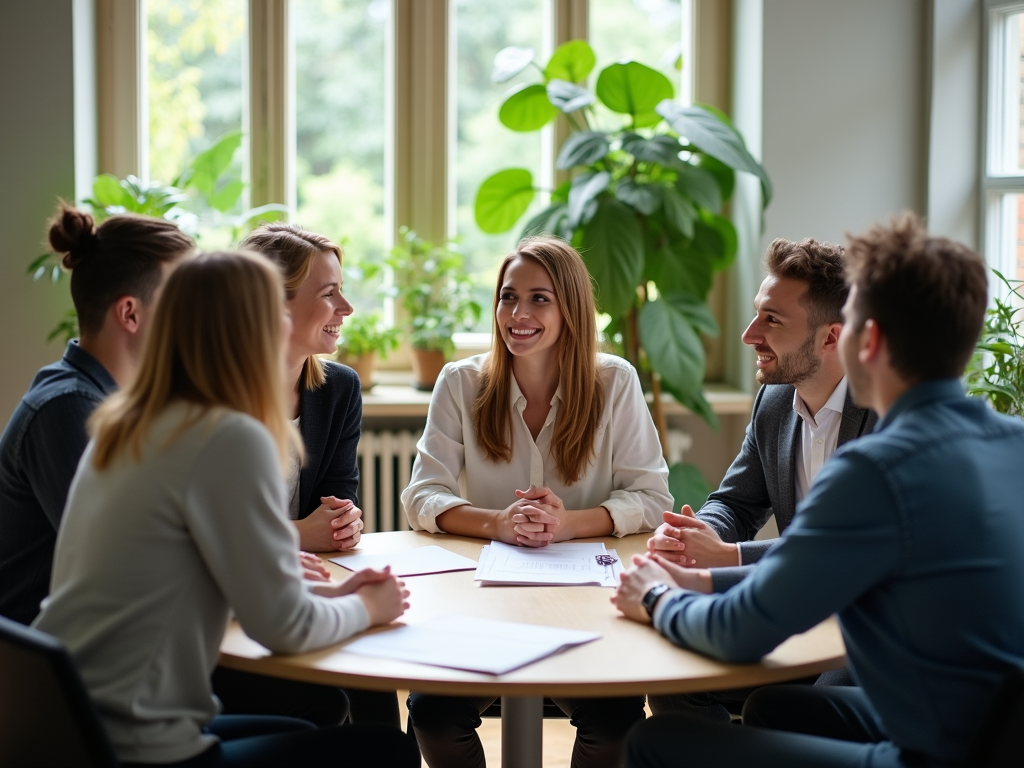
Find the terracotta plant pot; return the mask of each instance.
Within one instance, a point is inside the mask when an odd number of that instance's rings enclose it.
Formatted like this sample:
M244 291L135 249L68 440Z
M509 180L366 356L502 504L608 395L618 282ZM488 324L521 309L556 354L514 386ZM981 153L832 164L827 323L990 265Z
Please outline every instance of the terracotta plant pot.
M444 353L439 350L427 350L413 348L413 388L422 391L432 391L441 370L446 362Z
M339 361L355 370L360 380L361 387L361 391L365 392L370 390L374 385L373 377L376 369L377 355L374 351L368 354L357 356L345 355L340 357Z

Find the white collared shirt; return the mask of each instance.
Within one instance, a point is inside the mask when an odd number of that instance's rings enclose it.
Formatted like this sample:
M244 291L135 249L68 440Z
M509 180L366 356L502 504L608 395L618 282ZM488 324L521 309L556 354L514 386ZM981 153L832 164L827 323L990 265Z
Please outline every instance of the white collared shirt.
M595 438L593 460L582 477L574 485L563 484L550 451L556 417L564 396L559 385L544 424L535 442L522 416L527 402L513 376L510 389L512 456L509 462L487 460L478 446L471 412L478 392L484 354L446 365L434 388L425 431L417 446L418 452L410 484L402 494L402 502L412 529L439 533L436 517L451 508L466 504L485 509L504 509L517 499L514 490L546 485L563 501L565 509L586 509L602 506L610 512L616 537L653 529L660 524L663 510L673 509L668 489L668 468L662 456L658 436L635 371L627 361L614 355L598 354L598 364L605 392L605 406Z
M796 459L797 472L795 486L797 503L805 497L815 478L825 462L836 451L847 391L847 380L844 376L826 402L817 413L812 415L798 392L794 392L793 410L801 417L801 438L798 444Z

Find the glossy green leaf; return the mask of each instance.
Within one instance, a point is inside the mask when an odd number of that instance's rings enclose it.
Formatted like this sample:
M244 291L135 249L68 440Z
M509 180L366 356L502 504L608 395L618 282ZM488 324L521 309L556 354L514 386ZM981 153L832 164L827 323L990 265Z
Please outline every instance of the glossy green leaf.
M556 167L560 170L567 170L576 166L586 166L597 162L607 156L610 146L607 136L603 133L592 131L584 131L571 134L564 142L557 158Z
M564 113L571 113L594 103L595 97L590 91L576 84L563 80L556 79L549 82L546 87L547 95L551 104Z
M772 193L771 183L765 170L748 152L739 134L731 127L710 111L698 106L684 107L675 102L666 100L658 105L657 110L679 134L704 153L716 158L732 168L753 174L760 178L765 206L770 201Z
M676 310L683 315L698 332L714 337L718 337L719 331L717 322L710 308L707 303L690 294L677 292L662 294L662 299L666 301Z
M674 95L673 86L666 76L656 70L634 61L609 65L599 75L596 87L597 96L605 105L614 112L636 116L649 116L662 101L672 99Z
M625 132L622 139L622 149L639 161L643 162L656 163L665 167L674 167L679 164L678 157L681 148L678 141L674 136L658 135L651 138L645 138L635 133Z
M641 183L630 177L624 177L617 185L615 194L618 199L630 206L643 215L650 216L662 206L662 188L654 184Z
M489 234L496 234L508 231L525 212L535 197L532 173L528 169L514 168L498 172L485 180L478 190L475 202L475 221L482 231Z
M505 82L521 72L533 62L535 53L532 48L510 46L501 50L495 55L491 77L492 82L499 83Z
M569 226L574 229L590 220L595 208L592 204L600 193L607 189L611 176L606 172L598 173L581 173L572 180L568 201L568 212Z
M227 133L215 142L213 146L197 155L191 164L192 173L188 183L205 197L210 198L215 194L217 182L227 170L236 151L240 148L242 141L242 131L232 131Z
M551 203L560 202L567 203L572 184L572 180L566 180L557 186L551 193Z
M703 238L698 236L693 240L678 238L663 244L648 252L645 276L656 283L660 292L664 294L675 292L690 294L702 299L706 297L713 281L715 252Z
M549 80L559 79L574 83L580 83L584 81L593 69L596 63L596 57L591 47L585 40L571 40L559 46L555 51L544 70L545 77Z
M661 298L644 304L639 314L639 328L641 342L653 370L661 375L663 385L673 393L680 392L686 394L700 390L703 381L705 365L705 352L700 338L687 317L669 302Z
M711 492L714 490L704 477L699 468L692 464L684 463L677 463L669 466L669 490L674 500L673 511L678 512L684 504L689 505L695 513L703 506Z
M520 132L528 132L540 129L549 122L559 113L549 100L545 86L540 84L519 86L511 91L506 97L499 110L499 119L501 123L512 130Z
M721 212L722 204L722 193L718 181L713 173L704 168L682 162L677 168L677 174L676 187L681 194L703 208L716 214Z
M723 163L715 158L705 154L696 154L696 166L707 172L711 173L718 185L723 202L731 198L735 185L735 171L727 165Z
M227 212L233 208L240 198L245 186L241 180L231 180L207 198L212 208L221 212Z
M692 239L694 235L694 227L698 214L690 200L680 195L675 187L666 187L663 193L663 207L667 221L672 228L687 239Z
M560 224L567 216L567 206L563 203L556 203L549 206L528 221L521 233L520 238L543 234L561 236L561 229Z
M631 209L615 199L606 197L599 201L597 212L587 225L583 227L580 252L597 286L598 311L605 312L614 318L624 315L636 300L636 290L643 270L644 256L642 233L635 215Z
M717 248L717 253L712 263L715 270L721 270L730 266L734 261L738 251L738 236L734 226L730 220L718 215L702 212L700 218L700 224L712 230L718 236L720 244Z
M103 174L95 177L92 190L93 201L103 208L113 206L129 207L134 203L130 194L121 185L120 181L111 174Z
M714 412L701 390L690 393L675 392L668 386L664 387L685 407L693 413L705 421L713 430L718 431L720 427L720 423L717 416Z

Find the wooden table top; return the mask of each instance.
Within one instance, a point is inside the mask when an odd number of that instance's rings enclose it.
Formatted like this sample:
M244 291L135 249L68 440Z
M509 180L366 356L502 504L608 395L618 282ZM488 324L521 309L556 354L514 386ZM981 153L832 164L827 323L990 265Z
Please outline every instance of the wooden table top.
M226 667L321 684L377 690L411 689L422 692L458 695L599 696L677 693L753 686L813 675L845 664L845 650L837 624L832 618L803 634L792 637L757 664L724 664L675 646L648 626L624 619L610 603L611 589L596 587L480 587L473 581L473 571L406 577L412 607L398 622L413 624L439 616L456 614L601 632L602 638L506 674L496 676L345 653L345 642L316 652L293 656L276 656L246 636L234 622L222 642L220 663ZM358 551L375 554L435 544L477 560L484 540L407 531L365 534ZM627 564L632 554L644 551L648 533L619 538L590 539L603 542ZM350 573L332 563L326 563L337 579Z

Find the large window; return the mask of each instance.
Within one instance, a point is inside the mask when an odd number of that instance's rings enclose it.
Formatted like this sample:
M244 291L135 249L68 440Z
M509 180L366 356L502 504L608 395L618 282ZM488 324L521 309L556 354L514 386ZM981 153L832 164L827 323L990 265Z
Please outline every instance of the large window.
M256 203L293 203L290 218L344 244L347 268L381 262L399 226L410 225L429 239L458 238L481 305L489 307L497 266L515 242L518 231L496 237L482 234L474 223L473 204L480 181L511 162L531 169L544 188L554 186L555 129L551 126L540 132L517 134L500 125L497 111L507 89L537 76L534 69L505 84L490 82L494 55L507 46L530 47L542 66L560 41L589 36L602 66L627 56L663 70L678 84L678 96L690 100L692 0L146 0L147 168L140 169L149 179L171 182L189 161L226 134L241 131L244 138L229 171L247 186L229 212L201 211L201 200L189 203L200 218L208 213L221 223ZM372 281L350 280L349 295L359 312L381 306L380 277ZM205 231L200 227L201 247L225 247L240 230L220 227ZM485 312L478 331L490 332L489 312ZM534 204L538 210L548 201L540 194Z
M1006 3L989 3L989 21L987 74L988 88L986 118L986 150L984 179L985 217L984 250L990 265L1012 279L1024 279L1024 56L1024 2Z

